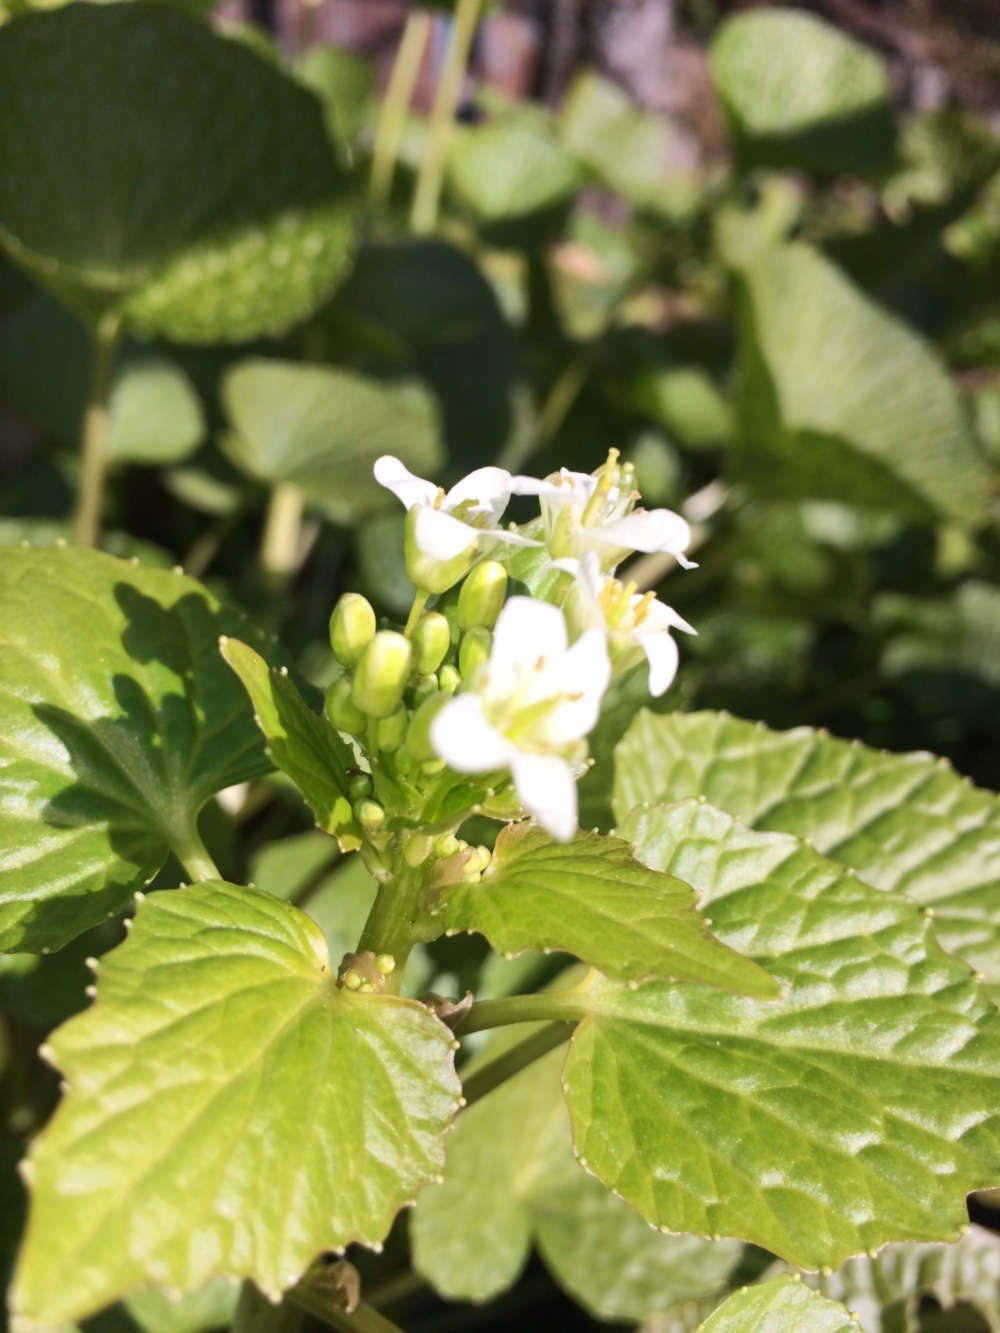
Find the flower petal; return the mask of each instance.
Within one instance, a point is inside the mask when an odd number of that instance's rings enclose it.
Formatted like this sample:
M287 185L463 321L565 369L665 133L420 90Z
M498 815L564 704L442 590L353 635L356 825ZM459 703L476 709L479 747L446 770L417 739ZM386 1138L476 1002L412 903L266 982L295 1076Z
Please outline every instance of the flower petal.
M482 531L483 550L487 550L499 543L504 543L517 546L540 548L544 546L544 542L529 538L512 529L495 528Z
M435 751L453 769L459 772L474 773L509 767L517 752L514 746L485 718L481 697L473 694L463 694L456 697L444 706L434 719L430 729L430 740Z
M491 694L505 695L529 668L533 667L540 659L559 660L565 652L567 644L567 628L562 611L552 605L529 597L515 596L510 598L502 609L495 628L492 650L488 666Z
M445 498L444 507L451 510L464 501L474 501L475 505L471 512L472 516L487 514L491 525L495 525L505 511L511 495L511 474L505 470L497 467L488 466L475 470L452 487Z
M582 739L594 728L600 714L601 703L611 677L611 664L608 656L606 634L604 628L592 628L585 631L564 655L552 673L562 699L539 723L537 730L547 744L561 746Z
M513 761L512 770L515 786L521 803L543 828L559 841L570 841L577 830L577 813L578 809L576 785L569 764L564 760L555 756L519 753Z
M443 562L452 560L473 548L479 542L480 532L441 510L421 505L414 516L414 539L421 554L430 559Z
M677 629L696 636L698 632L670 606L656 599L648 605L642 624L637 630L636 634L654 633L671 629ZM642 602L642 596L637 594L631 600L632 608Z
M393 455L383 455L376 460L373 470L375 478L381 485L392 492L404 505L408 510L416 505L431 505L438 494L439 488L432 483L416 477Z
M618 548L648 553L659 552L668 552L678 557L691 542L691 529L684 517L665 509L657 509L650 511L641 510L586 531L588 537Z
M650 694L654 697L658 697L665 693L675 678L679 660L679 651L677 645L668 632L664 631L637 635L636 640L641 646L649 664L648 686Z

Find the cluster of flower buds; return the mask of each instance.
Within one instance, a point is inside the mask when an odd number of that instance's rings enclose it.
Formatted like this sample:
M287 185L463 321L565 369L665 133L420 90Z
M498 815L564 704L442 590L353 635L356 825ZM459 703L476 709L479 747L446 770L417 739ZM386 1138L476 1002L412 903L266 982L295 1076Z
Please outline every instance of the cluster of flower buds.
M405 561L418 593L404 632L379 627L366 599L349 592L336 604L330 623L331 644L341 673L328 690L325 709L332 724L354 742L359 764L349 788L373 870L396 833L411 866L434 857L438 875L476 879L489 865L488 849L468 846L454 835L465 816L476 810L512 816L526 810L557 838L571 839L577 825L576 781L587 768L586 738L596 723L610 678L646 659L651 693L663 694L677 673L678 651L670 631L695 632L674 610L613 575L618 562L634 552L669 552L684 567L691 534L685 519L669 511L638 509L633 470L613 452L594 475L562 470L545 480L513 476L499 468L479 468L447 492L409 473L395 457L379 458L374 475L406 505ZM536 571L555 570L540 596L508 595L507 558L512 547L535 548ZM512 495L539 497L541 519L523 529L499 525Z

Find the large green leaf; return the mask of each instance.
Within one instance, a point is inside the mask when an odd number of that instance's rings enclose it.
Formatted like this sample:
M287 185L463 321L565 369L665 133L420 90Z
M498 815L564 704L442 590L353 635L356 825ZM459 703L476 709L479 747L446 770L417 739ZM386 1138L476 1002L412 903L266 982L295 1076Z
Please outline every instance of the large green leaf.
M746 1287L735 1293L700 1326L699 1333L857 1333L857 1326L846 1307L819 1295L804 1285L796 1276L785 1275L754 1287Z
M444 1183L423 1193L410 1226L416 1267L442 1294L454 1299L487 1301L514 1283L526 1262L533 1239L558 1281L591 1312L605 1319L636 1319L679 1303L715 1294L739 1259L743 1248L736 1242L710 1243L691 1236L663 1236L644 1222L634 1210L581 1170L573 1155L568 1115L560 1091L559 1072L566 1052L560 1048L524 1070L461 1115L448 1142ZM496 1058L511 1042L506 1038L494 1041L485 1058Z
M353 814L348 789L348 769L354 767L354 754L325 716L313 714L284 669L273 669L257 652L238 640L225 637L220 642L221 655L239 677L253 703L255 720L266 738L268 756L295 783L314 814L320 830L337 837L343 850L352 850L360 845L360 831Z
M787 832L811 841L824 855L851 868L874 887L899 891L934 909L936 934L948 950L959 954L995 983L1000 983L1000 798L959 778L947 762L922 753L898 754L879 752L805 727L782 733L720 713L673 714L661 717L641 712L616 750L614 809L621 820L637 805L700 796L755 828Z
M591 1014L575 1033L563 1081L581 1160L653 1222L677 1230L741 1236L805 1268L832 1266L893 1239L955 1240L965 1222L965 1194L1000 1179L1000 1015L978 990L966 965L941 951L921 908L899 895L875 890L790 835L753 833L709 805L690 801L633 812L621 832L636 840L638 854L656 868L681 875L701 893L719 938L759 960L787 989L779 1001L751 1000L696 986L650 983L634 991L613 982L596 982L589 999Z
M617 838L581 833L569 844L557 842L534 824L508 825L498 836L492 862L479 883L458 883L447 887L436 907L448 931L480 931L502 954L544 949L568 952L618 980L635 983L652 978L696 981L750 995L773 996L778 988L760 967L718 943L696 911L694 894L686 883L648 868L635 859L628 844Z
M211 881L175 893L157 893L140 907L131 938L102 962L97 1003L54 1034L51 1055L69 1086L55 1117L33 1146L28 1170L32 1202L12 1300L17 1312L39 1323L56 1324L88 1314L143 1282L189 1291L217 1272L250 1279L273 1298L293 1284L321 1250L381 1242L395 1214L444 1164L443 1141L461 1090L453 1068L452 1034L424 1005L394 997L357 995L337 988L321 933L307 917L270 894Z
M746 164L798 167L830 174L846 171L867 172L886 167L891 159L894 133L889 103L889 83L883 64L873 52L824 21L806 13L765 8L729 19L715 35L710 56L711 72L739 152Z
M559 141L549 120L537 107L521 107L483 125L460 127L453 140L448 163L448 174L452 189L482 221L495 222L519 218L561 204L580 183L581 174L577 163Z
M189 379L177 365L163 356L146 353L125 362L116 376L111 395L107 447L109 457L118 462L129 461L152 465L179 461L193 453L205 435L205 420L200 401Z
M281 330L308 313L330 289L344 267L352 242L352 208L314 97L272 64L179 11L163 5L78 5L18 18L0 28L0 85L4 90L4 114L0 129L0 237L13 257L59 295L91 315L109 307L121 308L136 324L180 340L210 342Z
M871 302L837 268L804 243L769 246L744 268L740 331L740 370L736 463L759 490L770 495L815 497L902 511L922 518L941 513L971 523L983 504L985 467L976 449L961 401L936 353L900 321Z
M87 550L65 547L0 550L0 914L0 948L34 951L58 947L125 907L134 891L152 879L172 849L182 856L192 848L196 817L203 804L217 791L266 771L268 765L245 693L219 656L217 642L221 631L251 632L242 616L226 610L195 580Z
M244 471L268 483L291 481L336 522L350 524L386 502L386 491L374 481L372 470L375 459L385 453L395 454L420 476L434 473L442 461L437 413L430 393L414 382L393 385L354 372L273 360L253 359L238 363L225 375L222 396L233 430L223 441L233 461Z

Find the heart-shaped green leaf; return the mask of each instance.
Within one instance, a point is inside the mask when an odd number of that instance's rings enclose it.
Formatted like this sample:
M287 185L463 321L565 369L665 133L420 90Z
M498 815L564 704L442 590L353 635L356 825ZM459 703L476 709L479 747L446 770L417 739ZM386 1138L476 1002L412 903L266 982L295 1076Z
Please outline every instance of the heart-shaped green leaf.
M789 835L754 833L708 805L694 802L634 811L622 830L649 864L682 877L701 893L718 937L757 959L787 988L785 998L759 1002L696 986L650 983L635 991L609 982L596 984L588 1000L593 1014L577 1029L566 1061L565 1086L581 1161L656 1224L693 1233L739 1235L803 1267L835 1266L849 1256L897 1239L955 1240L965 1221L965 1194L1000 1179L1000 1015L978 990L966 965L940 950L921 908L897 894L876 890Z
M414 1001L379 995L359 995L337 988L321 932L303 913L267 893L209 881L175 893L157 893L140 907L130 939L102 961L97 1003L54 1034L50 1056L66 1076L68 1091L54 1118L33 1146L28 1169L32 1202L15 1284L14 1309L33 1321L54 1325L85 1316L143 1282L189 1291L217 1272L251 1279L272 1298L293 1285L320 1251L381 1242L395 1215L444 1164L444 1139L461 1090L453 1068L453 1034L428 1009Z
M224 378L223 399L233 430L223 441L232 460L246 473L268 483L293 482L334 521L348 525L385 504L387 492L375 482L371 468L380 454L393 453L419 475L433 475L442 463L438 415L431 395L417 383L389 384L355 372L255 358L238 364Z
M0 238L13 256L59 296L90 316L115 307L138 325L181 341L240 340L283 329L307 314L332 287L349 256L353 238L352 205L326 133L319 104L309 92L247 47L166 5L75 5L18 18L0 28L0 85L4 90L4 113L0 130Z
M238 640L224 638L219 645L223 657L240 678L254 705L256 721L267 741L267 752L277 766L293 780L316 817L317 827L337 838L343 850L355 850L360 844L360 830L353 815L348 790L347 769L353 766L353 754L327 719L312 712L284 669L272 669L258 653Z
M424 1191L410 1225L416 1265L439 1292L452 1299L487 1301L514 1283L527 1260L533 1238L555 1278L592 1313L603 1319L639 1319L672 1305L706 1297L718 1291L741 1256L743 1247L737 1242L707 1242L693 1236L662 1236L621 1200L581 1169L573 1156L569 1122L558 1079L566 1050L558 1049L521 1072L461 1115L448 1142L444 1184ZM464 1071L468 1075L507 1049L512 1040L505 1035Z
M558 139L549 118L536 107L523 106L482 125L461 127L454 137L448 161L449 185L483 222L500 222L523 217L559 204L581 183L581 172L575 160Z
M699 1328L699 1333L857 1333L857 1325L845 1306L816 1294L793 1275L786 1275L757 1286L744 1288L730 1296Z
M971 435L965 411L941 358L914 332L865 296L828 260L803 243L769 246L742 271L745 295L740 326L739 423L735 463L760 491L769 495L824 498L926 517L943 514L969 523L983 505L986 471Z
M995 984L1000 983L1000 798L960 779L947 762L923 753L890 754L804 727L782 733L717 712L657 716L642 711L617 748L614 805L619 820L638 805L700 796L755 828L787 832L811 841L824 855L853 869L871 886L900 891L935 910L935 931L945 948L963 957Z
M774 996L779 988L763 969L715 940L695 909L695 896L687 883L644 866L621 839L580 832L570 843L558 843L533 823L507 826L499 835L490 866L479 883L458 883L448 887L436 907L449 931L480 931L502 954L544 949L568 952L618 980L635 983L651 978L692 980L755 996Z
M885 68L873 51L815 16L800 12L765 9L732 18L720 27L711 46L711 74L741 155L747 164L805 168L823 173L868 172L889 166L895 132L889 106L889 84Z
M268 770L268 765L246 695L217 652L220 632L249 629L241 615L224 610L199 582L176 573L146 568L100 553L64 546L0 551L0 948L35 952L58 947L125 907L134 891L153 878L172 849L181 856L197 848L196 817L203 804L217 791Z

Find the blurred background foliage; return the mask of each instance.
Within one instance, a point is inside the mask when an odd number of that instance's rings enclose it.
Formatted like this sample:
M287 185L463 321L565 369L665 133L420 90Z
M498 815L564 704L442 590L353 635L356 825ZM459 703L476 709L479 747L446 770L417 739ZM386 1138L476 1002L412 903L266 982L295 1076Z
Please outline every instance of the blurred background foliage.
M894 750L933 749L982 786L1000 787L1000 12L993 0L823 0L797 7L700 0L464 0L437 8L386 0L231 0L215 13L201 0L63 6L8 0L0 38L0 542L41 544L93 535L112 553L187 570L280 635L305 676L322 686L331 675L326 619L340 591L359 589L391 620L409 609L399 509L371 480L373 458L390 451L444 484L486 462L541 475L561 465L590 471L613 446L635 462L646 504L680 508L695 526L694 572L655 556L637 560L629 574L695 624L676 685L656 708L721 708L783 728L805 723ZM204 815L206 841L229 879L256 882L309 907L342 952L370 898L370 882L334 860L292 789L273 779L229 794ZM117 942L108 931L50 960L7 960L0 975L5 1021L2 1172L56 1095L18 1033L38 1034L83 1004L84 958ZM537 1262L478 1327L592 1327ZM549 1222L550 1266L588 1311L632 1321L657 1308L661 1270L611 1308ZM158 1333L194 1333L224 1320L227 1294L219 1288L188 1307L138 1300L101 1317ZM947 1325L933 1300L906 1316L928 1328L1000 1328L994 1267ZM466 942L439 941L424 959L427 985L457 991L476 980L483 956ZM648 697L641 672L616 686L592 749L603 760ZM407 1328L459 1328L470 1307L443 1308L417 1292ZM484 989L538 984L531 960L478 977ZM585 786L584 811L600 823L611 778L596 770ZM18 1233L14 1203L0 1215L0 1265ZM693 1328L679 1312L650 1329ZM705 1310L681 1282L692 1321ZM376 1272L391 1271L397 1236Z

